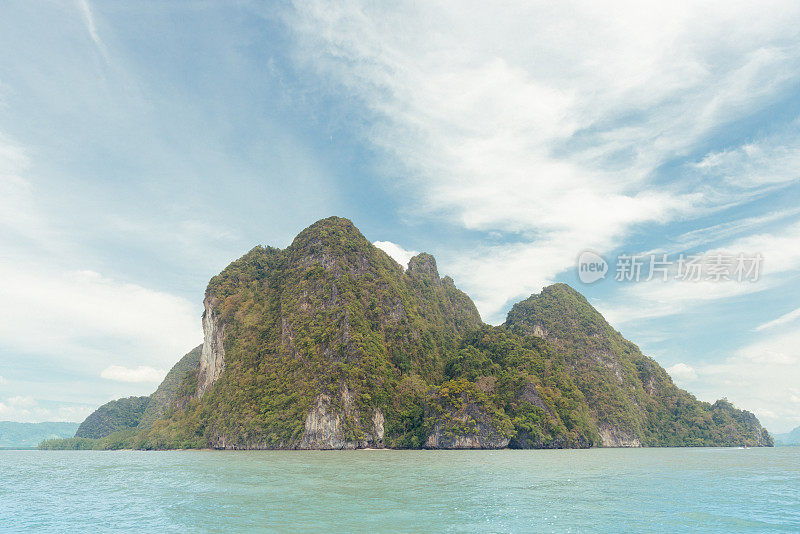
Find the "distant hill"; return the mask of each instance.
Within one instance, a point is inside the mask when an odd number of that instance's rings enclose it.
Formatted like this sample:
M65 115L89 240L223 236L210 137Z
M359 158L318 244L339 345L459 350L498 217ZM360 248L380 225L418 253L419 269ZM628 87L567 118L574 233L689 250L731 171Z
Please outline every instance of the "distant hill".
M108 402L100 407L82 422L75 435L80 438L101 438L117 431L137 427L150 397L136 397L132 396Z
M0 448L31 448L35 447L42 441L48 439L71 437L78 428L79 424L72 422L55 422L25 423L5 421L0 421Z
M781 434L774 434L773 437L776 445L800 445L800 426L787 433Z
M141 429L148 428L157 419L164 416L175 399L179 385L187 374L196 371L201 354L202 345L197 347L184 356L169 372L157 390L149 396L137 397L129 397L111 401L101 406L91 414L80 425L75 433L75 438L102 438L118 431L133 429Z
M504 326L519 334L538 336L548 341L558 353L563 355L569 374L584 397L592 419L605 446L732 446L741 444L751 446L771 446L772 439L753 413L737 409L724 398L711 404L697 400L693 395L675 386L668 374L656 361L644 355L636 345L622 337L582 295L566 284L555 284L513 306Z

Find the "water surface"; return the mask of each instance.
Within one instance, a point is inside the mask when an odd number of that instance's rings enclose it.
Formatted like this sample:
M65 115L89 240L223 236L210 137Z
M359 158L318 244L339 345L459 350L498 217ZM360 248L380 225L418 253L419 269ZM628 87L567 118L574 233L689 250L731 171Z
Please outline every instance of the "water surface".
M402 531L670 532L693 530L705 532L800 532L800 447L767 449L606 449L539 451L285 451L263 452L186 451L158 452L118 451L0 451L0 530L199 532L204 531L346 531L369 532Z

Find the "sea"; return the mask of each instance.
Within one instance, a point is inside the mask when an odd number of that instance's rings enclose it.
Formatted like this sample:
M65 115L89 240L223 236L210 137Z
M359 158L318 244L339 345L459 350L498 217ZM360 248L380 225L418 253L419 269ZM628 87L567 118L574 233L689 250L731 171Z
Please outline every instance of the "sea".
M762 448L699 448L552 450L436 451L361 450L357 451L0 451L0 532L455 532L709 532L800 532L800 447Z

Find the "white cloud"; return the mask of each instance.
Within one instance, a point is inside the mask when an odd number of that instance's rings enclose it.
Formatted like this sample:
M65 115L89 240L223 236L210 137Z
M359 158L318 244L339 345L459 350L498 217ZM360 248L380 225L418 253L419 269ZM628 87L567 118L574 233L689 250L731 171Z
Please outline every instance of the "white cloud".
M15 396L6 399L5 404L13 408L28 408L32 407L36 405L36 401L32 397L28 396Z
M168 368L183 354L202 339L199 304L174 295L110 277L84 267L96 263L91 255L77 245L75 235L66 235L47 208L47 195L22 175L35 170L25 151L6 138L0 137L0 303L0 352L15 356L7 365L29 355L53 364L43 371L48 375L44 381L27 382L18 380L6 387L14 393L33 394L38 398L62 386L65 375L70 377L70 387L63 387L59 395L82 399L92 394L87 390L78 393L76 384L97 383L101 370L111 365L128 364L147 366L157 369ZM3 400L3 416L28 421L59 417L81 418L85 411L85 405L77 405L73 414L69 404L23 407ZM191 233L209 235L208 228L190 226L172 231L178 236Z
M103 57L107 59L107 54L105 45L99 36L94 18L94 16L87 0L75 0L76 4L82 15L88 32L92 40L103 56Z
M395 243L388 241L375 241L373 244L378 248L385 252L396 261L405 269L406 269L411 258L419 254L419 252L407 250Z
M793 222L773 231L747 236L728 242L725 246L705 251L705 256L712 257L716 254L762 254L763 261L759 280L753 282L723 281L703 281L693 282L673 280L667 282L657 281L633 283L619 291L613 302L602 304L602 311L611 324L617 325L631 321L678 314L698 305L767 290L783 282L785 276L793 274L800 266L800 249L797 245L800 240L800 222Z
M742 145L738 147L708 154L694 166L707 178L721 178L741 187L753 187L794 181L800 179L800 136L795 122L792 130Z
M800 207L796 208L774 211L769 213L720 223L707 227L695 229L684 233L670 240L665 246L669 246L669 250L662 248L652 253L662 252L677 253L723 240L730 240L744 234L751 233L755 230L763 228L766 224L775 223L800 214Z
M86 404L70 404L62 403L56 406L50 407L43 406L30 396L16 396L0 400L0 420L23 422L58 421L81 421L96 408Z
M1 374L0 377L0 385L4 385L8 383L8 380L4 377Z
M721 364L694 363L693 369L697 376L692 382L692 391L708 401L725 395L737 405L752 411L769 427L788 430L787 425L795 425L800 422L796 406L787 401L793 396L800 395L797 385L800 381L800 332L791 331L775 334L775 328L800 318L800 311L794 310L774 320L757 326L756 331L770 330L760 338L739 349ZM773 231L732 240L725 244L724 251L749 253L760 252L764 258L762 278L756 282L663 282L635 283L616 294L615 302L622 303L616 307L607 305L602 311L608 320L615 325L638 320L677 314L735 297L778 287L792 277L800 267L800 222L793 222ZM679 376L687 369L678 369L674 366L667 370L679 381L689 381L688 376ZM707 252L713 254L724 249L715 249Z
M101 371L100 376L106 379L123 382L146 382L157 383L164 379L166 371L162 369L157 369L147 366L139 366L135 368L130 368L122 366L113 365L106 368Z
M534 291L573 264L577 252L589 248L604 252L621 243L636 226L649 222L661 223L744 201L730 180L718 188L698 187L696 177L654 187L653 178L661 164L682 156L724 124L754 111L797 81L800 53L791 44L800 18L800 6L791 2L770 5L717 3L694 4L617 2L506 3L502 9L479 1L469 5L429 2L412 6L353 1L298 3L291 22L299 38L302 59L362 100L370 114L365 136L399 164L405 185L418 193L410 210L447 218L468 229L515 234L515 244L479 248L470 254L452 254L445 268L458 276L485 316L494 316L508 299ZM742 148L743 157L766 158L782 152L765 145L758 150ZM788 148L783 162L798 165ZM751 185L766 182L751 176ZM780 180L792 179L788 169Z
M678 363L666 369L666 370L673 379L683 382L693 381L697 379L697 373L693 367L684 363Z
M0 136L0 227L5 243L10 246L20 240L43 237L44 226L34 205L33 199L34 193L31 184L21 176L29 168L30 162L24 151L18 146ZM8 254L8 249L3 251Z
M0 310L0 344L7 349L28 353L59 355L63 363L84 366L94 366L131 360L160 367L170 365L189 348L195 346L202 338L199 315L195 306L184 299L129 283L116 281L92 271L66 272L0 261L0 299L4 303Z
M800 308L798 308L781 316L771 321L762 324L756 327L756 330L759 331L772 328L790 323L796 320L800 319Z
M770 334L740 349L731 357L720 364L702 365L695 366L700 379L693 385L698 392L708 397L716 397L720 391L724 391L726 396L738 405L756 413L769 428L783 427L778 431L787 431L800 422L797 406L790 399L800 397L800 331L792 331L779 335Z

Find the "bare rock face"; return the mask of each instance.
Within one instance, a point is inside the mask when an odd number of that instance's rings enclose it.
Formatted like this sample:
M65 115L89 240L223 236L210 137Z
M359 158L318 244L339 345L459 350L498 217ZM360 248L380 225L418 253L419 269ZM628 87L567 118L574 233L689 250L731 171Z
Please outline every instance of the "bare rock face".
M428 436L424 448L437 449L498 449L507 447L511 438L499 428L492 423L490 419L476 404L470 403L457 413L449 416L446 421L440 421L434 424L432 431Z
M379 410L375 408L372 418L372 432L359 436L348 436L348 426L360 428L359 416L354 409L352 395L345 385L341 390L339 399L333 399L328 395L322 394L317 397L313 407L306 416L304 433L297 449L343 449L376 448L383 447L384 429L384 414Z
M223 344L224 336L224 326L219 324L219 318L214 309L215 299L207 297L204 302L203 326L204 338L198 373L198 383L196 396L200 398L222 374L225 364L225 353Z
M463 380L446 382L430 396L425 418L430 431L424 444L424 448L441 449L494 449L507 447L513 432L513 426L507 416L496 409L488 400L484 393L476 386Z
M603 447L632 448L643 447L638 437L632 436L618 428L600 425L598 429L602 442Z
M435 258L431 255L426 253L421 253L410 259L407 272L420 278L427 280L435 285L441 285L442 282L439 276L438 270Z

